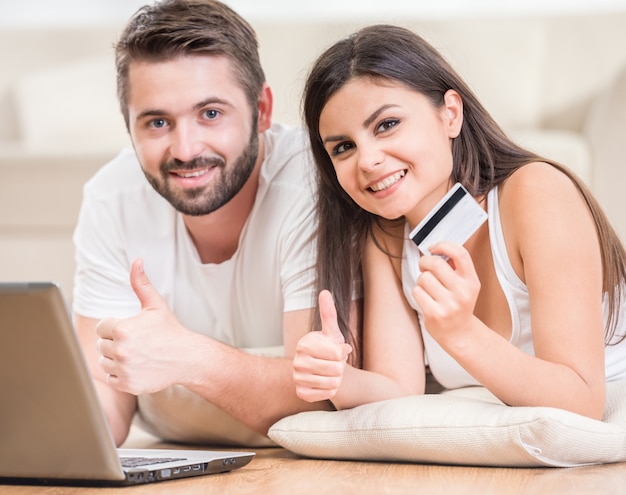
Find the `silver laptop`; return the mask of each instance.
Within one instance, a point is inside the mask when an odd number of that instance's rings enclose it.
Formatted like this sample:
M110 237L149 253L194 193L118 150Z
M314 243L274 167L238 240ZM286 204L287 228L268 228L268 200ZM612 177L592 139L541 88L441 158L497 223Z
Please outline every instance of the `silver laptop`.
M119 449L115 446L70 318L67 306L56 284L46 283L0 283L0 483L111 484L125 485L151 482L230 471L247 465L254 456L254 452L211 451L201 450Z

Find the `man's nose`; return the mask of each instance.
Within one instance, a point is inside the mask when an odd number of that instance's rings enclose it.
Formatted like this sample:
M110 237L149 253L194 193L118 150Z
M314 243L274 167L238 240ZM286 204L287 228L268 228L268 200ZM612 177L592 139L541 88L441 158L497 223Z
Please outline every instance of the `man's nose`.
M187 162L201 154L203 149L203 143L200 131L197 127L190 123L183 122L179 122L171 133L170 153L172 157L183 162Z

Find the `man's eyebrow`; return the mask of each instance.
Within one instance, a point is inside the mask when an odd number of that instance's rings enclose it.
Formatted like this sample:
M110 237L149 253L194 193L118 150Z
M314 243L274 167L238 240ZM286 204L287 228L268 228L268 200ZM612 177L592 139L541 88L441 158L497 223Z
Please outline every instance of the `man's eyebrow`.
M365 129L371 125L378 117L381 113L390 108L395 107L399 105L393 104L387 104L383 105L377 109L367 118L365 120L362 125ZM336 142L346 140L348 136L339 135L334 136L329 136L323 139L323 144L330 142Z
M232 104L225 100L220 98L214 97L209 97L193 105L192 108L193 111L197 111L203 108L208 105L213 104L217 104L229 106L232 106ZM168 115L167 111L156 108L152 109L145 110L138 114L137 119L143 119L149 117L160 117Z
M166 113L165 111L157 109L149 109L151 110L147 110L140 112L137 116L137 120L140 120L149 117L160 117L165 115Z
M209 97L199 102L193 106L193 110L199 110L208 105L213 104L217 104L229 106L232 106L232 103L231 103L226 100L216 97Z

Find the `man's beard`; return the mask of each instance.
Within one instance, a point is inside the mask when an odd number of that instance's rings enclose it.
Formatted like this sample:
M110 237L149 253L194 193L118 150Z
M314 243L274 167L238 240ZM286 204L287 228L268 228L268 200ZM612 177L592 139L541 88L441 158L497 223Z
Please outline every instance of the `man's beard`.
M175 159L164 162L160 167L160 180L144 171L145 176L154 189L162 196L177 210L185 215L196 216L205 215L217 210L226 204L240 191L252 174L258 157L258 145L259 139L257 129L254 125L248 144L242 153L227 170L225 159L220 156L204 157L200 156L184 163ZM170 186L170 171L195 170L207 167L220 167L220 175L217 181L213 181L206 187L201 187L193 189L179 189L173 190Z

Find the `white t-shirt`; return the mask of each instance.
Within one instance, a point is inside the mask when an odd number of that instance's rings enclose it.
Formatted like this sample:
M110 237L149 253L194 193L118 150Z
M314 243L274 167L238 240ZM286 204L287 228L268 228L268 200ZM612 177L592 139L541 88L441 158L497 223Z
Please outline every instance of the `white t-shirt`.
M104 167L85 185L83 202L74 236L77 266L73 298L73 311L83 316L98 319L109 317L125 318L136 314L141 307L129 283L130 266L135 258L142 258L147 275L182 324L189 329L240 348L273 347L283 345L282 320L284 312L315 307L314 236L315 231L312 165L305 134L301 129L276 124L264 134L265 152L255 204L242 232L238 249L231 259L219 264L202 264L181 216L147 181L132 149L126 149Z

